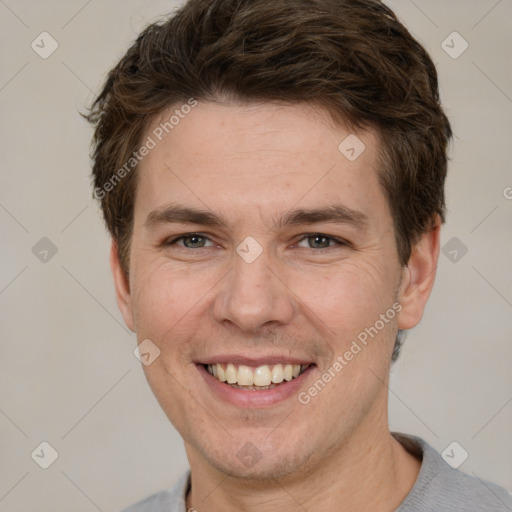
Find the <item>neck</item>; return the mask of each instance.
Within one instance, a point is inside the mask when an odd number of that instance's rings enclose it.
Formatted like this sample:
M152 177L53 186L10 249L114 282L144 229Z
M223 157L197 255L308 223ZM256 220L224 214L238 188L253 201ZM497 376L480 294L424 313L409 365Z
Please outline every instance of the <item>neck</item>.
M385 413L385 425L376 436L375 423L369 422L368 429L363 426L346 441L341 448L337 445L317 466L304 468L284 478L253 482L231 477L218 471L205 462L203 458L188 445L187 450L191 467L192 483L191 493L187 497L186 510L216 512L233 512L242 510L248 512L269 512L278 509L283 512L295 512L299 510L321 510L325 512L354 512L371 510L375 512L391 512L397 509L414 485L422 463L407 452L400 443L393 438L387 426L387 417Z

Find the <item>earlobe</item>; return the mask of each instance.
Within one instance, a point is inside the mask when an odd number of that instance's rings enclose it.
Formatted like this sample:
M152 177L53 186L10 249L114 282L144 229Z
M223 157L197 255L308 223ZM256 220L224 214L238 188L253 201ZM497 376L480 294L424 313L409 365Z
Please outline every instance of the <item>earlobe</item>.
M133 318L131 294L129 281L120 263L118 247L116 241L112 239L110 255L110 264L113 277L116 294L116 300L119 308L122 314L126 324L131 331L135 332L135 327Z
M424 233L418 242L413 246L407 267L403 268L402 281L400 286L399 299L402 309L398 318L398 328L406 330L415 326L420 322L427 302L434 284L439 254L440 234L441 224L439 216L436 216L435 226L430 232Z

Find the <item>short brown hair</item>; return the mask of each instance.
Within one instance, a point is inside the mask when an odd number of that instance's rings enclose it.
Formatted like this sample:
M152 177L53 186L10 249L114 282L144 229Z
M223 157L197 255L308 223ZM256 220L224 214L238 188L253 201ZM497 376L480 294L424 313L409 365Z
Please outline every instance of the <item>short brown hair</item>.
M416 41L388 7L378 0L189 0L167 20L149 25L110 72L103 88L86 118L95 125L93 175L95 195L100 201L107 227L118 245L120 261L127 276L136 182L136 165L111 187L105 188L137 150L151 121L167 107L193 98L206 101L233 100L244 102L263 101L316 104L326 109L335 121L355 129L374 128L381 138L379 177L393 217L398 254L402 265L407 265L414 244L422 234L432 229L436 213L445 221L444 185L447 167L447 144L452 135L450 124L440 104L436 69L425 49Z

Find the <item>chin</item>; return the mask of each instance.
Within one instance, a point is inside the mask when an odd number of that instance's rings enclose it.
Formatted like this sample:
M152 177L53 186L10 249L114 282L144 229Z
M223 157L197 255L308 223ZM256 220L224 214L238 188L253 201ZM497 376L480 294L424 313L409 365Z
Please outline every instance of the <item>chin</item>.
M247 483L268 481L270 479L282 479L290 475L303 472L311 456L303 452L299 453L292 447L288 450L293 453L283 453L283 449L277 450L270 447L263 451L258 450L252 443L246 443L236 453L230 452L228 457L225 452L222 454L207 452L201 450L204 458L218 471L230 477L247 481ZM303 444L298 443L302 450L304 450Z

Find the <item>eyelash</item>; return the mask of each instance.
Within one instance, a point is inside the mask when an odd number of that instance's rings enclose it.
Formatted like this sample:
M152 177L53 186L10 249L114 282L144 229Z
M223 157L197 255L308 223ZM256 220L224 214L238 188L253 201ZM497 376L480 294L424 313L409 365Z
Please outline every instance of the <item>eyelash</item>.
M331 249L337 246L348 246L349 243L341 239L336 238L322 233L309 233L304 235L295 243L298 243L309 238L318 237L324 238L331 241L335 241L336 245L331 245L328 247L324 247L317 249L309 247L308 249L315 251L322 249ZM187 233L166 241L162 244L165 246L170 246L175 245L179 241L187 238L191 238L195 236L203 239L211 241L209 237L202 233L193 232L191 233ZM190 248L183 246L181 246L185 249L195 250L200 249L208 248L209 247Z

